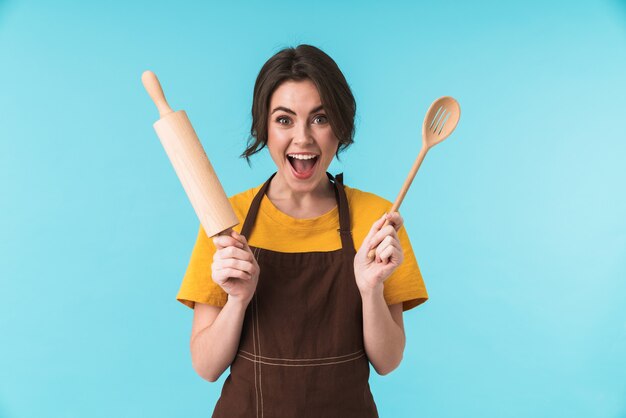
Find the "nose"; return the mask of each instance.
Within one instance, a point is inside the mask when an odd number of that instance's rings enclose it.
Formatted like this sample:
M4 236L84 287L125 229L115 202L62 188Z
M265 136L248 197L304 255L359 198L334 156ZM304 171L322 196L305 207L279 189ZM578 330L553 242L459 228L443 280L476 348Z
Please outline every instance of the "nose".
M300 124L296 124L293 141L297 145L301 145L310 144L314 142L314 141L310 127L305 123Z

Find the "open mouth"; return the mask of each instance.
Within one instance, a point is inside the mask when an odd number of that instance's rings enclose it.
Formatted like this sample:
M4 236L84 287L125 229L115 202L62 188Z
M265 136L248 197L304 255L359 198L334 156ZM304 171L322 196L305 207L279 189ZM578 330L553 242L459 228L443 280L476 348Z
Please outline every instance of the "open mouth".
M292 168L292 171L295 177L299 179L306 179L311 177L316 168L319 157L318 155L310 154L288 154L287 158Z

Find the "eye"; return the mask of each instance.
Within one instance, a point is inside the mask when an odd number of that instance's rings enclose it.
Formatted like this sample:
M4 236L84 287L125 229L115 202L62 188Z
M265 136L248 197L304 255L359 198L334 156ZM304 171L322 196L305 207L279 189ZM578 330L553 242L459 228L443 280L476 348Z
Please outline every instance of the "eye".
M280 116L276 118L276 122L279 124L284 125L286 125L290 123L290 118L286 116Z
M313 122L317 124L323 124L328 122L326 115L320 114L321 115L317 115L313 118Z

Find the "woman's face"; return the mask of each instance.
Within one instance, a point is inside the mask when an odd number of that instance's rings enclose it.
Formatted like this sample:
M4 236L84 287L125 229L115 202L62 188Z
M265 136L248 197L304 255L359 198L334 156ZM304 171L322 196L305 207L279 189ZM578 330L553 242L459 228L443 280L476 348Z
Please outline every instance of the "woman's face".
M268 115L268 137L267 146L272 158L278 169L277 176L294 192L311 192L319 185L322 180L327 181L326 172L337 150L339 143L332 130L325 112L317 89L313 82L307 79L300 81L287 81L281 84L274 92L271 97Z

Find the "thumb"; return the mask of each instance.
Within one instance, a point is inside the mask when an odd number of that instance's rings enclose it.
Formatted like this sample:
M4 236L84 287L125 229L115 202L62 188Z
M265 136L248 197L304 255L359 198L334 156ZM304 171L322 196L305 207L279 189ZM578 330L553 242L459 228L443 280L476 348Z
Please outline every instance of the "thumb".
M251 252L251 249L249 248L247 240L245 236L233 230L231 236L241 243L244 247L244 249Z

